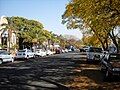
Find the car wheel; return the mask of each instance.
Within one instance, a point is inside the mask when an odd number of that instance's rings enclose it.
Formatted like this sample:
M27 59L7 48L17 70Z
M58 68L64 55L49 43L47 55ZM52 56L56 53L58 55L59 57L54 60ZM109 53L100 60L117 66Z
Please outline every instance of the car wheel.
M29 55L27 55L26 59L28 60L29 59Z
M36 58L40 56L39 55L35 55Z
M33 58L36 58L36 55L33 55Z
M0 64L2 64L2 60L0 58Z
M11 62L14 62L14 59L13 56Z
M101 72L105 72L106 70L105 66L103 65L102 64L100 68Z

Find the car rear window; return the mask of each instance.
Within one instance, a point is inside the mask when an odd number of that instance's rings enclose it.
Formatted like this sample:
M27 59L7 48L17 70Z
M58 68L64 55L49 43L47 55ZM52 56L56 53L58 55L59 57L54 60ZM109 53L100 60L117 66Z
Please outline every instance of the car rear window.
M26 51L29 52L33 52L30 50Z
M8 55L8 52L6 51L0 51L0 55Z
M25 52L25 50L19 50L19 52Z

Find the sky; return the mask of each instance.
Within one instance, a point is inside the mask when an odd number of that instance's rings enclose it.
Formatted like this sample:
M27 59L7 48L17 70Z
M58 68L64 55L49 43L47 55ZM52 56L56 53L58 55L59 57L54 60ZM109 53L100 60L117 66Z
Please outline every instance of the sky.
M67 30L66 26L62 24L61 25L62 19L61 15L62 16L65 10L65 6L67 5L70 0L0 0L0 16L3 16L4 15L8 17L14 16L18 16L23 17L29 19L36 20L42 23L44 27L44 29L45 29L59 35L61 34L63 35L67 34L69 35L73 35L80 39L82 38L82 35L80 31L78 30Z

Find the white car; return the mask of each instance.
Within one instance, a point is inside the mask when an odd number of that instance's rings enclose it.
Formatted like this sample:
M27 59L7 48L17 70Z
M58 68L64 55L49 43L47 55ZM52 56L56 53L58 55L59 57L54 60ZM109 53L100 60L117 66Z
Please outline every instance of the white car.
M68 48L68 52L71 52L73 50L69 49Z
M87 59L88 62L90 62L98 60L99 62L103 54L102 48L93 47L89 47L87 51L86 49Z
M65 49L66 54L68 51L68 49Z
M54 54L51 50L47 50L46 53L47 55L51 55Z
M42 49L37 49L35 52L35 56L39 56L37 57L42 56L40 57L46 56L46 51L45 51Z
M4 50L0 50L0 64L2 64L4 62L11 62L9 61L13 62L14 60L14 58L11 54Z
M35 52L34 54L31 50L27 49L22 49L24 50L19 50L16 55L15 58L16 59L25 59L34 58L35 56Z

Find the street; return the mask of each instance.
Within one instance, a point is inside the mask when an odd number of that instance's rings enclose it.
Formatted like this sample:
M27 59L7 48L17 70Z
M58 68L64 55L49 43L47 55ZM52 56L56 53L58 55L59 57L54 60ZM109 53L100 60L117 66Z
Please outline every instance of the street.
M103 76L101 72L100 71L100 67L98 62L96 63L86 63L86 55L83 54L79 52L71 52L67 53L59 54L43 57L35 58L36 59L24 60L16 60L12 63L4 63L0 65L0 90L80 90L84 89L91 90L119 90L120 88L120 80L117 78L112 79L114 80L107 81L103 81Z

